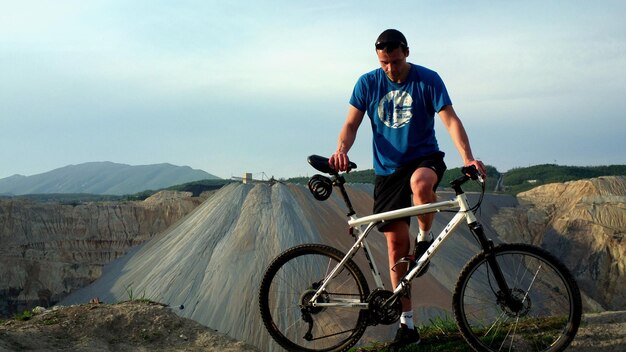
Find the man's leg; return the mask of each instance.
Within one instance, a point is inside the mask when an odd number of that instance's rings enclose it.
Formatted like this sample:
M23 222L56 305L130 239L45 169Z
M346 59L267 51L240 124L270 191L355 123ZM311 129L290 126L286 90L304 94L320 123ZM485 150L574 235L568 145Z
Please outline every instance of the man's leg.
M395 221L385 225L384 232L387 241L388 257L391 281L394 289L396 288L402 278L406 273L406 266L402 265L398 265L395 270L391 270L400 259L409 255L410 247L409 224L404 221ZM410 183L413 194L413 198L414 204L422 204L436 201L436 195L433 189L438 179L437 175L432 169L423 167L415 170L411 176ZM421 230L429 231L432 225L434 214L425 214L418 217L419 226ZM401 299L403 312L407 312L412 310L410 298L404 297Z
M420 167L414 171L411 177L410 183L413 196L413 204L418 205L435 202L437 198L434 188L439 178L433 169L425 167ZM429 232L432 226L435 213L434 213L419 215L418 220L420 231Z
M406 273L406 265L398 265L395 270L391 270L400 259L409 255L410 247L409 224L404 221L395 221L386 225L384 232L387 241L388 257L391 280L394 290ZM436 201L436 195L433 190L438 178L436 173L431 168L419 168L414 171L410 180L410 183L413 194L413 200L415 205L428 203ZM435 213L418 216L419 225L421 230L430 231ZM411 299L404 296L401 300L403 312L408 312L412 310Z
M393 270L391 270L400 259L409 255L410 248L409 225L404 221L393 221L385 226L384 233L387 241L388 257L391 282L394 289L398 286L399 282L406 273L406 265L399 265ZM412 310L410 298L404 297L401 300L403 312L406 312Z
M409 255L411 244L409 233L409 224L404 221L396 221L387 225L384 230L387 241L389 265L391 269L402 257ZM413 195L413 204L422 204L434 202L437 198L434 189L438 179L437 173L433 170L427 167L420 167L411 174L410 183L411 192ZM394 350L399 347L413 343L419 343L420 339L419 334L413 326L413 321L412 306L410 297L401 297L402 311L401 323L394 340L389 346ZM406 266L399 264L390 274L392 284L395 289L400 281L406 273ZM418 217L420 232L424 230L429 231L432 225L434 214L429 214Z
M409 224L403 220L393 222L387 225L384 230L387 242L391 281L394 288L397 287L406 272L406 265L398 265L395 269L395 271L391 270L398 261L409 254L410 247ZM402 313L400 320L400 325L395 337L388 347L394 351L403 346L420 342L420 337L414 325L411 301L410 297L401 297Z

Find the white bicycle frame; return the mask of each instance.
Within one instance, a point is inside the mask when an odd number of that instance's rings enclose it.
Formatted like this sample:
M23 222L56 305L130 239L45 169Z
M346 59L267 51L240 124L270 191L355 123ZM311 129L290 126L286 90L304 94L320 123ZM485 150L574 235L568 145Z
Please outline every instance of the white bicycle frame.
M325 290L329 282L334 279L348 261L355 255L362 246L369 257L371 252L366 238L373 228L379 223L395 219L437 212L444 210L458 208L457 212L418 261L416 266L408 272L392 293L397 295L406 288L410 281L420 272L422 268L437 252L443 244L457 228L465 218L469 225L477 221L474 213L470 211L466 193L456 195L453 200L418 205L396 210L375 214L359 218L354 214L350 216L348 223L352 228L357 239L355 243L340 262L335 266L310 300L310 304L315 307L348 307L364 309L368 307L368 302L362 302L358 299L335 299L331 302L317 302L318 298ZM370 268L377 288L385 288L375 260L368 258L371 264Z

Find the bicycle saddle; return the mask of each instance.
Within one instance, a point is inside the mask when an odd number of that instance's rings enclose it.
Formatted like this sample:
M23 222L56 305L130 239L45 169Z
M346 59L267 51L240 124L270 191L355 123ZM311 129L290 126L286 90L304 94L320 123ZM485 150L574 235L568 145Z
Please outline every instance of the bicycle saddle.
M331 168L329 164L329 159L325 157L317 155L310 155L307 159L310 165L314 167L318 171L330 174L336 175L337 171ZM357 164L350 162L349 166L348 171L357 168Z

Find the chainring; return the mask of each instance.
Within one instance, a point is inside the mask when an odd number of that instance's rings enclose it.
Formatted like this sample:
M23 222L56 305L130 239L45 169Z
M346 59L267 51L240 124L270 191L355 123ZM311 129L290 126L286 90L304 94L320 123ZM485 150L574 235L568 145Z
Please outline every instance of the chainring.
M370 325L375 325L379 324L388 325L398 321L402 312L402 306L400 301L398 298L393 302L386 303L389 298L393 296L393 292L381 289L376 289L368 296L368 308Z

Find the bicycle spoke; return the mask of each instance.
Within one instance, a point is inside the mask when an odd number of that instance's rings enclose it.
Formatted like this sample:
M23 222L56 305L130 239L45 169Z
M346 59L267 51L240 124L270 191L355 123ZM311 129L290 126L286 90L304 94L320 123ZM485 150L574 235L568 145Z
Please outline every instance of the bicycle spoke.
M541 264L537 270L536 270L535 274L532 279L530 284L526 290L526 292L524 298L522 299L522 303L526 300L536 279L538 274L541 269Z

